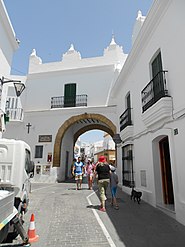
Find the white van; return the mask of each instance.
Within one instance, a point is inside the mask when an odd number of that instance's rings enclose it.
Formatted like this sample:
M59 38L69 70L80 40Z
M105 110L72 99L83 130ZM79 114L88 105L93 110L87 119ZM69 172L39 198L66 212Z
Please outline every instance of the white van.
M31 186L30 181L30 177L33 176L34 169L34 165L31 159L31 150L28 144L23 141L19 140L7 139L0 139L0 194L4 195L4 197L0 198L0 227L1 225L0 232L1 237L2 235L2 231L4 236L7 235L7 230L5 231L5 225L2 224L2 222L6 222L7 214L10 220L9 222L9 227L6 226L8 230L10 237L12 234L13 239L17 234L14 224L11 223L10 214L11 212L12 217L14 216L13 211L14 213L17 209L21 222L23 222L22 218L24 214L27 210L27 208L29 201L29 194ZM4 205L3 200L7 202L8 199L9 206L7 207ZM10 205L13 205L11 210ZM13 203L10 201L13 200Z

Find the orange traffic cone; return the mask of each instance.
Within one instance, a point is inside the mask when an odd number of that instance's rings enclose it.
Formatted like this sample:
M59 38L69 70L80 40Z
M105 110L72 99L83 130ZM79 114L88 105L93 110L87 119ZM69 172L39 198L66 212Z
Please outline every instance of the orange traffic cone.
M35 227L34 218L34 214L31 215L30 223L28 231L28 236L30 244L31 242L35 242L38 241L39 237L40 236L36 235Z

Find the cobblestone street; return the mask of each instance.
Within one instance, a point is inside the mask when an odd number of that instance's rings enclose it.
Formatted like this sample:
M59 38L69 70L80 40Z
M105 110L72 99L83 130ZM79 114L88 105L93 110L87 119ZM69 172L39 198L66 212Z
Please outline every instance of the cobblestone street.
M34 247L57 247L66 246L70 247L74 246L85 247L135 247L185 247L185 227L159 210L154 208L142 201L140 205L130 200L130 196L125 194L119 188L118 193L119 211L112 208L110 204L110 195L108 191L107 209L106 213L98 211L99 201L95 188L91 191L87 189L87 185L83 183L83 188L80 192L75 190L75 183L44 184L34 183L32 186L32 191L30 199L30 206L26 218L25 229L28 229L30 216L33 212L35 216L35 224L36 232L39 236L39 241L31 244Z
M68 247L77 246L81 247L85 246L94 247L121 246L124 246L114 233L112 237L111 237L102 231L101 225L97 220L93 212L93 210L97 211L99 204L100 204L96 194L92 191L87 190L87 185L83 183L83 189L80 191L76 191L74 183L65 183L61 184L33 184L33 191L31 194L29 212L26 217L26 222L29 222L30 213L35 213L35 222L37 234L39 235L39 242L31 244L34 246L70 246ZM106 221L107 225L112 227L112 234L115 230L108 218L107 214L100 212L100 217L102 217L102 221ZM88 203L87 196L92 195L89 200L92 200L93 206ZM114 243L112 239L112 238L114 238Z

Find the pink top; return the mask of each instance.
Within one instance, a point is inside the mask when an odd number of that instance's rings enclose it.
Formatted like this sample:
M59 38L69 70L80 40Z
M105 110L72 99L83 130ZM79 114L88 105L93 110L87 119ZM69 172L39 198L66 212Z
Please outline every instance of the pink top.
M94 168L95 168L94 164L89 163L88 165L87 163L86 169L87 175L92 175L94 172Z

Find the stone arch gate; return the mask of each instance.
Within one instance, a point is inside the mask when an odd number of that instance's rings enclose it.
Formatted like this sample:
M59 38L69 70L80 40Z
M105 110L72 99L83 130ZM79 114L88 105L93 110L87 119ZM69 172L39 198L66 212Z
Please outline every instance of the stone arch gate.
M85 114L76 115L71 117L62 124L60 128L59 128L56 136L54 145L53 162L53 167L58 167L57 176L57 180L60 181L64 181L68 176L70 172L69 168L71 165L73 157L73 151L74 145L79 136L86 132L87 131L95 129L101 130L107 132L111 136L113 137L116 133L116 127L112 121L102 114L84 113Z

